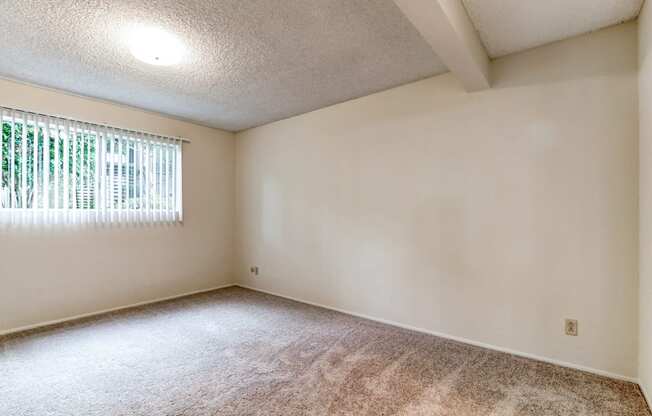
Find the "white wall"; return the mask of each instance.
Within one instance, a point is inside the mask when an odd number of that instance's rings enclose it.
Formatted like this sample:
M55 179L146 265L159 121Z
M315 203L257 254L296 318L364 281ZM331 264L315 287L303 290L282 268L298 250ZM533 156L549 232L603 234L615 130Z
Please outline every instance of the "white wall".
M639 240L640 248L639 268L640 284L640 318L639 373L640 383L649 401L652 405L652 6L646 2L639 18L639 95L640 181L639 186L640 198L639 202L640 230Z
M633 378L637 376L638 333L637 220L638 183L637 32L636 23L631 23L501 59L493 63L493 89L468 95L450 73L240 133L236 139L236 169L237 275L243 284L313 302ZM563 335L563 319L578 318L580 337ZM252 279L248 266L260 265L261 275Z
M193 141L184 147L183 159L184 165L184 225L172 227L123 228L56 231L0 232L0 333L10 329L213 287L233 282L234 154L234 134L179 121L132 108L78 97L22 84L0 80L0 105L64 116L166 135L181 136Z

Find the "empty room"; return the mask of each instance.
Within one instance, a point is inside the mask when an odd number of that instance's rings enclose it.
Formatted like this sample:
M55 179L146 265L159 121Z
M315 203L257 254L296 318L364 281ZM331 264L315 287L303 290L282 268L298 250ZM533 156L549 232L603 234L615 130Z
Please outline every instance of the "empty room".
M0 0L0 416L651 416L652 397L652 3L635 0Z

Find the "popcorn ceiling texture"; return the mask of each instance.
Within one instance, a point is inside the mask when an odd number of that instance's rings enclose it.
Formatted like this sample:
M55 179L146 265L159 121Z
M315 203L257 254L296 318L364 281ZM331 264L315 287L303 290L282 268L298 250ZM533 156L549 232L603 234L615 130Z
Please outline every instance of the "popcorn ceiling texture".
M85 0L0 0L1 51L0 75L80 94L114 101L191 120L234 132L301 113L448 71L431 49L391 0L272 0L264 1L242 0ZM159 26L179 36L190 52L181 64L169 67L155 67L139 62L130 55L128 40L130 31L142 24Z
M494 58L575 36L636 18L644 0L491 0L462 0L471 20L478 31L490 57Z

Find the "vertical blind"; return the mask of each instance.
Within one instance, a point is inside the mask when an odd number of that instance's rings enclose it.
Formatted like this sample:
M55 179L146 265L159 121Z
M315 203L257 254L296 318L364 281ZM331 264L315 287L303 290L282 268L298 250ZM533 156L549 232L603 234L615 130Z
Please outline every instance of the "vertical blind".
M140 223L174 223L182 221L182 139L166 137L0 107L2 127L0 178L0 223L7 225Z

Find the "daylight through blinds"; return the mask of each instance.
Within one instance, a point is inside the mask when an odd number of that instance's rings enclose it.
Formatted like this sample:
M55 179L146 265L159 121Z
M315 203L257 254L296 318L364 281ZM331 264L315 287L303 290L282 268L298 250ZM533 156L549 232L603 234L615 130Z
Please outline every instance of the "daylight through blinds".
M0 181L0 223L13 225L46 224L158 223L174 223L182 220L182 140L32 113L0 107L2 126Z

